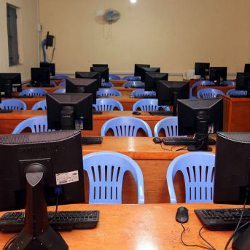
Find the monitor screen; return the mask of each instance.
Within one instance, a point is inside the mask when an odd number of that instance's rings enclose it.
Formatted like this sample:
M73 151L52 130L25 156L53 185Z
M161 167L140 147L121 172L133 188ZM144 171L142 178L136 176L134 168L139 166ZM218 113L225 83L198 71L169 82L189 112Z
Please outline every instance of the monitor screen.
M142 72L142 68L149 67L151 66L148 64L135 64L134 69L134 76L141 76Z
M92 106L93 102L92 98L92 94L82 93L72 93L68 94L46 94L47 109L48 127L49 129L62 130L78 129L89 130L93 130Z
M55 70L56 72L55 67L55 63L48 63L40 62L40 68L48 68L50 72L51 76L55 76Z
M105 67L90 67L90 71L93 72L98 72L102 75L101 76L102 81L109 82L109 68Z
M204 77L208 75L209 75L209 73L210 63L204 63L196 62L195 65L195 75L201 75L199 76Z
M102 87L101 86L101 73L99 72L81 72L77 71L76 73L75 71L75 78L96 79L98 80L98 88Z
M239 204L243 204L246 200L246 204L250 204L250 195L249 191L250 183L250 133L221 132L217 134L216 152L214 186L214 202L216 203Z
M49 68L31 68L31 84L34 86L39 87L46 86L50 86L50 72Z
M236 84L236 90L243 90L247 91L247 97L250 97L250 73L237 73Z
M209 72L209 80L217 84L219 84L219 83L227 80L227 67L210 67Z
M98 89L98 80L96 79L73 78L69 78L67 79L66 80L66 93L91 93L93 98L93 102L95 105L96 101L96 92Z
M250 75L250 64L245 64L244 71L244 73L249 73Z
M157 89L157 84L159 80L166 80L167 82L168 78L168 73L164 73L150 72L146 72L145 77L145 89L146 91L155 90Z

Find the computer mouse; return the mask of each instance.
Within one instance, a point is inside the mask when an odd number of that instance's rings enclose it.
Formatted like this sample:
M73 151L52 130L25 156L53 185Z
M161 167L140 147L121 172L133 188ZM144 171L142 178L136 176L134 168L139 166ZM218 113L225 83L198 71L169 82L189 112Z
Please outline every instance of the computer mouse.
M162 143L162 139L158 137L154 137L153 140L153 142L157 144L158 143Z
M138 111L133 111L132 114L135 115L140 115L142 114Z
M189 219L188 210L186 207L180 207L177 209L176 216L176 221L180 223L186 223L188 220Z

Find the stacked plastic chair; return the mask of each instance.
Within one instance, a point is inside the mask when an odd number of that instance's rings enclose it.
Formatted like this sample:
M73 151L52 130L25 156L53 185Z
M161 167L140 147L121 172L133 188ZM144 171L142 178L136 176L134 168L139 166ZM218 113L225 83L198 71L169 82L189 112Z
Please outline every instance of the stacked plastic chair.
M222 96L226 94L220 90L211 88L203 88L205 89L200 89L197 94L198 99L199 98L206 99L211 99L219 97L217 96Z
M47 91L41 88L30 88L23 90L17 95L21 97L24 96L45 96L47 93Z
M160 109L167 111L170 111L170 108L167 106L158 106L158 99L141 99L139 100L133 104L133 108L132 106L133 111L141 110L142 111L156 111Z
M5 110L26 110L27 108L27 107L26 103L21 100L15 99L4 99L6 100L2 100L0 104L0 109Z
M214 86L215 84L213 82L205 80L201 81L198 81L194 83L190 89L190 93L189 96L191 99L195 99L198 97L194 96L193 97L193 93L194 89L195 89L199 86Z
M97 98L96 100L96 104L93 104L93 108L94 106L95 110L100 111L112 111L116 109L120 111L123 111L123 107L121 103L119 101L109 98Z
M118 90L110 88L100 88L96 93L97 96L121 96L121 92L118 91Z
M157 122L157 123L154 128L154 136L157 137L159 136L159 132L162 130L164 131L165 137L173 137L178 136L178 118L175 116L171 116L173 117L167 117Z
M47 107L46 100L41 100L43 101L40 101L34 104L32 108L32 110L47 110Z
M131 92L131 97L140 98L146 97L150 96L152 98L156 97L156 92L154 91L146 91L143 89L135 89L135 90Z

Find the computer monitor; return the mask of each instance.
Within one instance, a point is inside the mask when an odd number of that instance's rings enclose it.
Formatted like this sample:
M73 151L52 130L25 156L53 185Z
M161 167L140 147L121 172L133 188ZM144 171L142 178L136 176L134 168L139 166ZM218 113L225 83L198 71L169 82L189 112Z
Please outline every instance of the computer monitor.
M188 149L191 151L201 150L205 150L205 151L209 150L208 145L208 133L214 133L218 131L222 131L223 127L223 101L220 97L215 99L196 99L198 100L184 99L185 100L179 99L178 102L178 131L179 135L194 135L197 140L197 145L191 146L190 145Z
M50 86L50 72L49 68L31 68L31 82L32 86L39 87L46 86Z
M148 72L155 72L160 73L160 68L158 67L144 67L140 68L142 69L141 73L140 77L141 75L141 81L144 82L145 82L145 74Z
M209 72L209 80L213 82L218 85L219 85L221 81L222 82L227 80L227 67L210 67Z
M105 82L109 82L109 68L105 67L90 67L90 71L93 72L99 72L101 75L101 80Z
M109 68L108 64L92 64L92 67L102 67Z
M96 92L98 89L98 80L96 79L92 79L74 78L69 78L67 79L66 80L66 93L88 93L92 94L93 102L94 105L96 102Z
M93 130L92 105L93 101L92 100L92 94L84 93L56 94L54 93L46 95L47 108L48 128L50 129L61 130L59 129L66 130L78 129L83 130Z
M21 74L19 73L0 73L0 97L3 96L7 98L9 98L12 96L12 92L16 91L21 92L22 90Z
M173 116L177 115L177 99L188 99L189 97L189 84L188 82L178 81L159 81L157 85L157 90L156 92L158 100L158 105L173 105Z
M47 205L68 204L84 202L84 184L82 166L82 155L81 136L79 131L57 131L59 132L41 133L28 133L13 135L0 135L0 210L2 211L25 208L25 222L23 230L13 239L5 249L39 249L35 246L43 245L44 249L66 249L67 245L59 234L54 231L49 225L47 210Z
M76 73L75 71L75 78L96 79L98 80L98 86L100 89L101 85L101 73L99 72L81 72L77 71Z
M150 72L146 72L145 77L145 89L146 91L155 90L157 89L157 84L159 80L166 80L167 82L168 78L168 73L164 73Z
M48 68L50 72L51 76L55 76L55 63L50 63L40 62L40 68Z
M143 69L141 68L150 67L150 65L148 64L135 64L134 69L134 76L141 76Z
M250 73L237 73L236 84L236 90L243 90L247 91L247 96L245 97L250 97Z
M210 75L209 74L210 63L206 63L196 62L195 65L195 75L200 75L201 77L201 79L206 79L206 76Z
M250 73L250 64L245 64L244 71L244 73Z
M250 133L228 132L222 132L217 134L216 152L214 186L214 203L240 204L244 204L246 200L246 204L250 204L250 191L249 193L250 185Z

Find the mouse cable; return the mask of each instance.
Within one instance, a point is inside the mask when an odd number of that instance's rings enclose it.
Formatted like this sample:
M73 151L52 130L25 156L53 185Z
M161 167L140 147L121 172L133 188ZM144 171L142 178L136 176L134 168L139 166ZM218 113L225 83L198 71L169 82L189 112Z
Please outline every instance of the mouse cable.
M208 245L212 248L211 249L215 250L215 247L204 238L201 234L202 229L204 229L204 227L202 226L199 231L199 235L202 240Z
M240 229L241 228L243 228L241 227L243 226L239 227L243 217L245 211L247 199L248 197L248 190L247 188L246 193L245 200L243 206L243 207L240 218L236 227L234 231L228 240L226 244L224 249L227 250L230 243L234 236ZM248 223L250 222L248 222L243 225L246 225Z
M184 246L189 247L195 247L204 249L209 250L214 250L214 248L211 248L209 247L196 244L188 244L184 242L183 238L183 234L184 234L186 230L182 223L180 223L183 229L182 233L181 234L181 241Z

